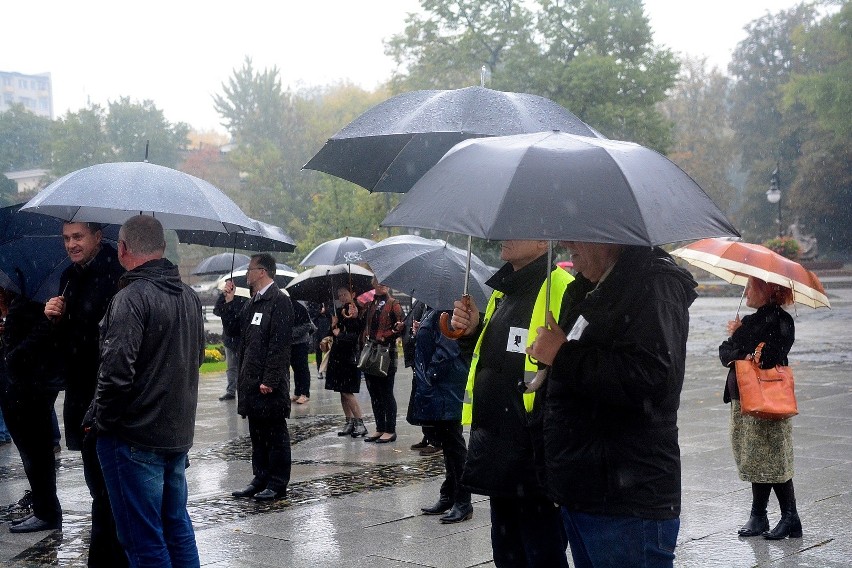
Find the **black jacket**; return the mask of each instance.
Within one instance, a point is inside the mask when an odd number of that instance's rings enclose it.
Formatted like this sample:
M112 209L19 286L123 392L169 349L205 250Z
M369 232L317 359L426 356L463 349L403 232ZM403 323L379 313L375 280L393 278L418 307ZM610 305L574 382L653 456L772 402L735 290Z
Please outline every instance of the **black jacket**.
M289 372L291 339L294 316L290 298L273 282L263 295L255 296L238 310L233 302L225 304L222 320L228 334L240 336L238 388L238 413L242 416L254 416L266 418L289 418L290 408L290 381ZM262 383L274 390L268 394L261 394L259 388Z
M60 360L63 367L62 375L67 389L66 398L70 398L85 407L90 404L95 392L99 362L99 323L104 316L111 300L117 291L119 280L125 271L119 263L116 250L108 243L102 242L100 251L85 268L74 265L67 268L61 276L59 293L65 297L65 313L57 323L58 343L63 349Z
M222 337L224 346L235 351L239 349L239 336L229 334L223 325L223 332ZM221 319L226 305L224 294L220 294L217 299L213 309L213 314ZM238 311L247 300L245 297L235 295L232 302L235 305L232 307Z
M729 367L728 375L723 395L724 402L728 403L732 399L740 400L736 377L735 366L731 363L736 360L744 360L746 356L752 354L759 343L765 342L761 355L761 368L765 369L788 364L787 356L794 342L795 334L793 318L780 306L773 304L766 304L753 313L742 318L740 327L725 341L719 346L719 354L722 364Z
M568 335L581 316L588 323L577 340L568 341L556 355L548 382L544 427L546 472L549 494L558 503L571 509L588 513L656 519L678 518L681 504L681 468L678 441L677 414L683 381L689 321L688 309L696 297L694 279L659 248L626 247L608 276L595 288L581 275L568 288L576 304L560 317L560 326Z
M526 354L506 351L510 327L528 328L537 296L549 270L546 255L543 255L515 273L510 264L504 265L486 284L505 294L487 325L479 353L479 359L473 392L472 420L467 458L461 482L474 493L496 496L542 496L545 492L540 482L543 459L541 431L541 414L544 390L537 391L533 411L527 414L517 385L523 378ZM465 352L480 333L475 333L459 343Z
M32 301L17 294L9 304L9 310L5 322L2 343L2 354L5 360L5 365L0 365L5 376L3 383L8 385L16 392L36 390L41 391L59 391L64 384L58 375L57 357L53 356L58 347L54 337L50 332L51 324L44 314L44 304Z
M205 338L201 305L196 293L181 281L177 267L165 258L147 262L125 274L119 283L120 291L115 295L101 324L101 357L95 401L95 418L98 430L118 437L131 445L153 450L180 452L188 450L193 442L198 392L199 368L204 359Z
M414 302L409 311L405 316L401 339L404 363L405 368L414 366L415 352L415 336L412 332L412 326L414 321L421 321L427 308L426 304L418 300Z
M291 334L292 336L291 344L304 343L312 342L313 334L317 329L313 322L306 307L298 301L291 300L291 305L293 309L293 326Z

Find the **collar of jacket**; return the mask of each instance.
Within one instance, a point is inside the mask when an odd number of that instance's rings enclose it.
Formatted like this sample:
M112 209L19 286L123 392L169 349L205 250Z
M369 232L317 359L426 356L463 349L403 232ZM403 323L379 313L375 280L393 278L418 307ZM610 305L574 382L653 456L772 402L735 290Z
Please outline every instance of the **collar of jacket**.
M515 271L510 263L505 264L485 283L490 287L506 294L510 294L533 286L537 288L545 279L549 271L553 267L548 267L547 262L547 254L544 254L520 269Z

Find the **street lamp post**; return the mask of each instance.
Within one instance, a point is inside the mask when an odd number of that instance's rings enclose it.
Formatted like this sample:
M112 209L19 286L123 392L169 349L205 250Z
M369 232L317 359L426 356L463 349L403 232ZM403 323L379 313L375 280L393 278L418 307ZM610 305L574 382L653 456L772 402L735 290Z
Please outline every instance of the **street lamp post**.
M778 214L777 218L778 230L778 238L783 236L782 226L781 205L781 193L779 185L779 169L777 164L776 167L772 173L770 183L770 187L766 194L767 201L771 203L778 203Z

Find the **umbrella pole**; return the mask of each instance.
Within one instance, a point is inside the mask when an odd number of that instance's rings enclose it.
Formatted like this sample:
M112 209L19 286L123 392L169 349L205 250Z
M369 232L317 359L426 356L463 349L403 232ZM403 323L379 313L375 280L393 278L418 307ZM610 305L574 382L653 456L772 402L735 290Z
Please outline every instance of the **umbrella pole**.
M739 305L737 310L735 319L737 319L739 317L739 313L742 305L745 293L745 286L743 289L743 293L742 293Z
M545 308L545 319L543 325L546 329L548 327L547 320L547 316L550 312L551 284L551 277L553 257L553 252L552 241L548 241L547 262L546 287Z
M471 261L472 251L472 238L469 234L468 238L467 247L466 265L463 291L463 295L466 296L469 294L469 277Z
M470 298L469 293L469 278L472 250L472 236L468 235L468 239L466 265L462 301L469 307ZM450 327L450 317L448 312L443 312L439 319L439 329L444 336L450 339L459 339L464 333L460 330L455 330Z

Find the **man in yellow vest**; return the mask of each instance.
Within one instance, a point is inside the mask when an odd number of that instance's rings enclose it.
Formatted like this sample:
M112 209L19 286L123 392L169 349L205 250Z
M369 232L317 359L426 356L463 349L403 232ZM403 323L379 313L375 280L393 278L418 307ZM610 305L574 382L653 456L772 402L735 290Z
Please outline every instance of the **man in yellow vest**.
M465 396L462 422L471 425L467 457L461 483L475 493L490 496L494 563L498 567L528 567L567 568L566 537L557 507L546 497L540 477L543 463L541 424L545 388L530 392L527 386L538 370L537 363L527 357L525 351L534 339L536 329L544 324L548 273L551 273L550 309L558 320L571 276L562 269L549 266L547 260L548 241L511 240L502 242L501 259L507 263L486 283L495 290L481 319L477 306L456 302L451 324L454 329L465 331L460 341L462 349L474 350Z

